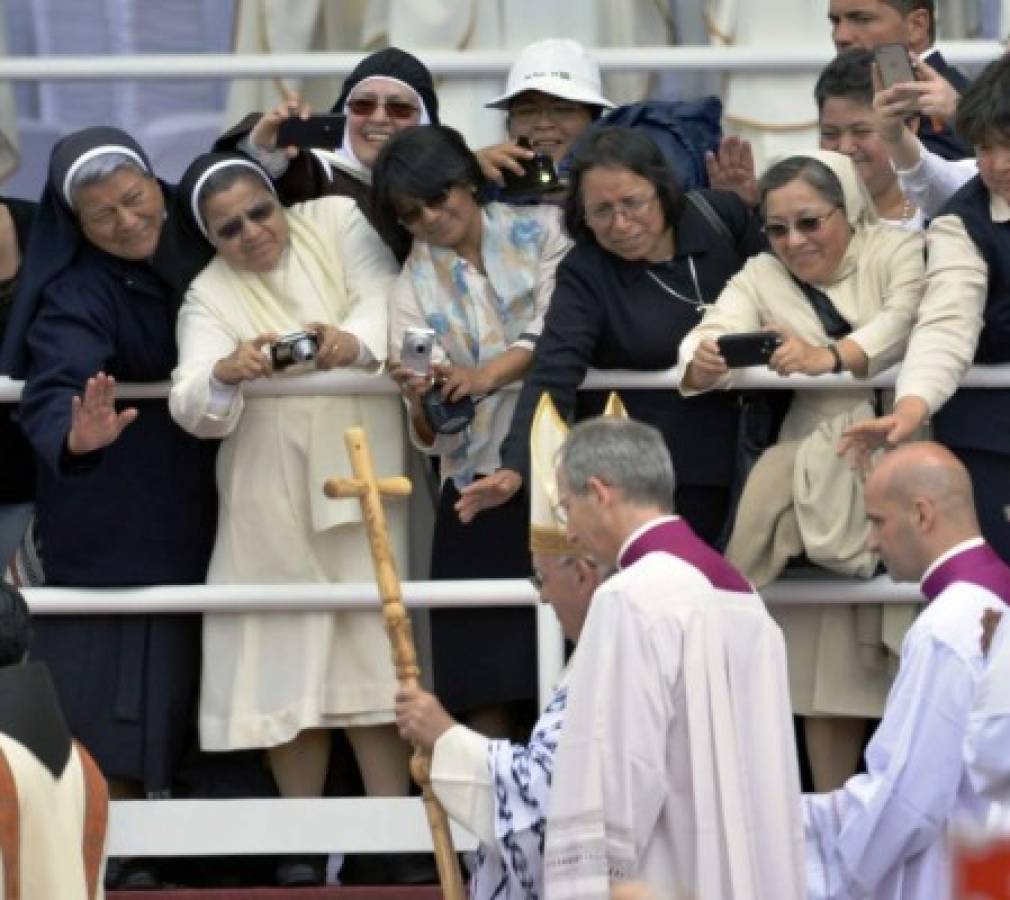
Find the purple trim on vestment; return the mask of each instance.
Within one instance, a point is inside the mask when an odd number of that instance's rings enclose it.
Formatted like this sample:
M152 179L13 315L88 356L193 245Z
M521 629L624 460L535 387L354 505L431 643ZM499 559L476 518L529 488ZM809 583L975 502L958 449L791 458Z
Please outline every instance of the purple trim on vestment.
M973 584L988 590L1010 605L1010 569L987 543L961 551L942 563L924 580L921 589L927 601L931 602L950 585L959 582Z
M718 589L733 592L752 593L753 589L746 579L719 554L700 539L683 519L674 519L660 522L649 528L635 539L618 560L619 568L628 568L649 552L662 552L679 558L696 568Z

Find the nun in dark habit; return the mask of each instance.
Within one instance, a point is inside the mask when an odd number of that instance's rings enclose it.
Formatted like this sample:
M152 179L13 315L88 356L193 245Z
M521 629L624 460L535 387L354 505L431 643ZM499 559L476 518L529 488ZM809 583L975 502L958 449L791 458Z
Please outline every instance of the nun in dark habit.
M0 371L27 381L17 418L35 453L38 472L35 530L47 586L113 587L204 582L215 531L214 444L187 435L170 418L166 399L142 400L125 406L115 400L115 382L167 381L176 362L175 322L184 288L210 257L206 245L166 226L174 189L156 180L145 153L130 136L115 128L93 126L65 137L53 149L48 175L0 353ZM200 660L200 617L183 615L40 616L30 655L49 664L71 730L91 752L110 781L113 797L167 793L179 759L192 733Z

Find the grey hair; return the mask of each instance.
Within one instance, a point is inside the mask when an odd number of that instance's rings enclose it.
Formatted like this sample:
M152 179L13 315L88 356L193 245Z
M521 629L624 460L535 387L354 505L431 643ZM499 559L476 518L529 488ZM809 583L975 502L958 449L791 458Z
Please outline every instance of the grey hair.
M124 169L132 169L145 177L153 177L149 171L133 156L120 152L111 152L98 155L82 163L71 175L66 190L66 198L72 209L76 209L78 191L102 182L117 171Z
M833 171L821 161L808 156L791 156L771 166L761 177L758 183L761 209L763 214L768 193L784 186L796 180L801 180L815 190L828 204L845 209L845 197L841 183Z
M584 495L588 490L589 478L594 477L622 492L626 500L636 505L657 507L666 512L672 511L675 482L672 460L661 433L654 427L634 420L611 416L600 416L581 422L573 427L559 452L559 468L570 491L577 495Z

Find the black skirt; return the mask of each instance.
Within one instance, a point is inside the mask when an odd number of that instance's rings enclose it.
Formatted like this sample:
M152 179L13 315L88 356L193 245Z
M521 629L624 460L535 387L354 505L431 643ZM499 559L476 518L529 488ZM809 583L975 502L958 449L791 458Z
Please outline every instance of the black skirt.
M32 621L34 634L30 657L45 662L49 666L72 734L84 744L107 777L141 781L146 793L169 791L175 770L194 733L196 700L199 683L201 643L200 617L195 615L95 616L39 616Z
M531 608L469 608L433 610L430 614L435 693L450 713L458 717L483 707L507 703L537 701L537 680L535 611ZM528 503L522 491L504 505L481 512L469 526L461 523L453 507L460 495L450 480L443 485L433 536L431 574L432 580L508 578L522 578L532 573L528 545Z

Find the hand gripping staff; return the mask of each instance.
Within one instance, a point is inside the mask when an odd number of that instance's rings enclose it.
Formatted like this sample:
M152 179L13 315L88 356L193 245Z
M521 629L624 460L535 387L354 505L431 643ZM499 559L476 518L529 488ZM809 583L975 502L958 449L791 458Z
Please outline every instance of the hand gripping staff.
M404 686L417 686L419 673L410 622L403 604L400 584L390 544L381 497L408 497L412 489L411 482L404 476L376 479L368 442L363 428L346 429L344 437L355 478L330 478L323 488L329 498L359 497L368 534L386 633L390 642L397 679ZM422 790L422 798L432 836L438 874L445 900L465 900L465 893L457 857L453 845L446 814L430 787L430 756L415 748L410 767L413 778Z

